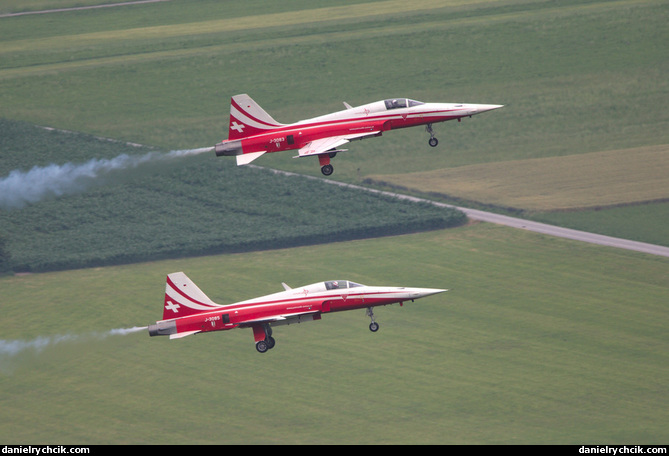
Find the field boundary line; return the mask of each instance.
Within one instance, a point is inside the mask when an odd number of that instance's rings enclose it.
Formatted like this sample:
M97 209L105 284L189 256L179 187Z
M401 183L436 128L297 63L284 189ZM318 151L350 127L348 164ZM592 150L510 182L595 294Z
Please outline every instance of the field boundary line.
M403 194L379 190L352 184L330 180L318 177L306 175L254 165L245 165L253 168L266 170L282 175L299 177L321 181L332 185L364 191L418 203L427 203L438 207L458 209L463 212L472 220L486 222L534 232L542 234L604 246L612 247L660 256L669 257L669 247L662 246L603 235L567 228L489 212L457 206Z
M28 11L21 12L0 14L0 18L22 16L27 15L46 14L93 9L107 8L141 4L163 2L170 1L172 0L137 0L135 1L117 3L109 3L97 5L74 7L51 9L46 10Z
M193 48L144 51L120 55L6 68L0 70L0 79L40 75L51 72L69 71L116 64L141 63L163 59L237 52L269 46L273 47L316 44L359 39L372 39L388 35L409 34L437 30L467 27L485 22L499 23L503 21L521 20L541 14L569 13L595 11L605 8L611 8L632 3L645 5L658 3L662 0L615 0L611 2L602 2L565 9L557 7L533 11L502 13L491 16L478 16L398 25L394 24L372 29L337 31L322 31L306 35L200 46ZM306 16L287 13L262 14L232 19L220 19L173 25L161 25L120 30L111 30L59 37L58 41L47 38L25 39L5 43L0 54L17 51L53 49L71 48L114 40L120 41L161 39L188 36L203 36L224 31L231 32L252 29L271 29L276 27L313 25L333 20L327 13L337 12L341 18L351 19L349 7L330 7L317 9L328 18L313 19L313 10L307 10L310 14ZM384 11L362 9L358 12L364 17L373 17L385 14L399 14L417 10L407 9L406 3L398 0L387 0L379 3L394 8ZM421 5L419 10L435 9L440 3L435 0ZM359 21L360 16L354 18Z

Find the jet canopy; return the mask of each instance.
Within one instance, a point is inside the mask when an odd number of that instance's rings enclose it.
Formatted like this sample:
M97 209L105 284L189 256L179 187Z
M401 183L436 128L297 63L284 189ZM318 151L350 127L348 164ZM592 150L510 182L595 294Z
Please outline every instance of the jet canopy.
M325 286L327 290L340 289L359 287L365 286L354 282L345 280L333 280L324 282Z
M421 105L426 104L419 101L403 98L397 98L395 99L390 99L384 100L385 105L387 110L403 108L412 107Z

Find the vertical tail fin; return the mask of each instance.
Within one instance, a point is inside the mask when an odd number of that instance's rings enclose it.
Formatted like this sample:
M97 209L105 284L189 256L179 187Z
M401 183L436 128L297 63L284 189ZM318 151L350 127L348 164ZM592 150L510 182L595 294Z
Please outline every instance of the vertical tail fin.
M166 285L163 314L163 320L171 319L195 314L207 311L214 310L223 306L215 303L208 297L182 272L169 273L166 280Z
M252 99L246 94L234 95L231 100L229 130L228 140L240 139L280 127L284 125L277 122Z

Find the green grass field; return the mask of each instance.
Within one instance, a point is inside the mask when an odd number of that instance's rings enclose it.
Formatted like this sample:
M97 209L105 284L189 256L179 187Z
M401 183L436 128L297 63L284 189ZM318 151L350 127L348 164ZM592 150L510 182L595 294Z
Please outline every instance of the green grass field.
M259 12L253 1L237 6L208 1L183 3L178 1L124 8L69 13L56 22L51 15L12 18L3 22L0 78L1 116L168 148L194 147L212 144L225 137L230 95L246 91L279 121L290 122L342 108L341 101L359 104L398 94L426 100L502 103L508 108L461 124L448 123L438 127L443 147L436 151L427 147L426 135L415 129L356 145L357 153L339 161L343 175L386 173L425 169L472 163L616 149L667 143L666 112L657 100L667 96L667 58L661 43L666 42L667 4L656 0L610 2L574 1L560 3L512 1L494 2L398 2L328 2L328 7L311 2L277 2ZM278 154L275 160L318 173L311 162L291 160L288 154ZM322 80L333 81L324 92Z
M669 362L669 340L666 333L669 262L665 259L556 239L481 223L469 227L411 235L292 249L3 278L3 340L63 334L84 335L82 342L64 342L42 352L1 359L0 440L7 443L316 444L583 444L665 443L667 439ZM363 311L330 315L317 322L276 329L277 347L265 356L256 353L249 329L179 339L151 338L145 332L98 341L84 337L91 332L152 323L159 318L166 273L183 270L214 300L225 303L280 290L282 280L294 286L328 278L347 278L368 284L448 287L448 293L407 304L376 309L380 332L371 334Z
M4 324L0 332L0 441L8 443L317 444L548 444L665 444L668 419L667 259L558 239L486 224L475 224L448 230L253 252L0 277L0 302ZM361 184L368 176L500 166L533 160L586 160L597 153L669 145L668 80L669 5L664 0L466 1L259 1L176 0L133 6L0 18L0 116L3 128L12 130L41 125L78 132L66 137L25 134L26 146L6 148L8 134L0 137L0 180L12 170L115 156L126 141L163 151L210 146L226 137L230 96L247 92L281 123L293 121L392 96L405 96L419 100L504 104L505 108L470 119L435 125L440 147L431 149L421 128L390 132L373 140L356 142L334 159L334 179ZM284 210L309 221L294 200L302 182L256 177L270 172L237 168L232 161L208 156L185 162L182 168L128 174L127 181L28 207L20 214L31 222L12 227L28 247L32 238L69 226L96 225L98 242L125 236L119 225L153 227L163 232L212 235L211 217L224 203L243 211L263 207L244 229L274 228ZM160 315L166 273L183 270L215 301L232 302L281 290L282 281L294 286L332 278L346 278L367 284L450 288L449 292L411 304L382 308L375 312L382 330L372 335L363 311L328 316L317 322L276 329L277 347L263 357L254 350L251 332L240 330L173 341L141 333L100 339L98 332L153 323ZM569 226L666 244L669 203L650 203L596 211L536 212L533 216ZM172 227L160 192L185 189L183 209L190 199L207 202L206 220L183 217ZM321 176L316 160L293 160L291 152L261 157L258 165ZM0 4L0 12L97 4L97 0L41 0L29 6L13 0ZM29 349L10 355L21 343L60 335L72 337L39 352ZM309 184L299 200L332 204L318 184ZM591 192L598 180L579 179L561 190ZM58 260L65 257L55 239L38 248ZM79 207L78 218L64 221L61 209ZM621 185L639 184L638 173L623 174ZM356 225L366 211L343 212ZM92 134L121 141L115 144L91 140ZM358 199L344 191L334 202ZM327 225L326 214L312 220Z
M230 95L247 92L279 121L290 122L342 108L341 101L359 104L396 95L431 101L461 101L505 104L505 109L463 121L438 125L439 149L427 147L427 135L419 129L391 132L382 138L355 143L335 160L335 179L360 183L369 175L388 175L523 159L564 156L667 144L669 139L666 105L669 95L666 75L669 7L661 0L576 1L548 2L514 0L496 1L436 1L406 2L391 1L283 2L171 2L43 15L4 18L0 38L0 116L144 144L168 150L211 145L225 137ZM316 160L293 160L290 153L265 156L260 164L319 176ZM603 225L597 220L590 229Z

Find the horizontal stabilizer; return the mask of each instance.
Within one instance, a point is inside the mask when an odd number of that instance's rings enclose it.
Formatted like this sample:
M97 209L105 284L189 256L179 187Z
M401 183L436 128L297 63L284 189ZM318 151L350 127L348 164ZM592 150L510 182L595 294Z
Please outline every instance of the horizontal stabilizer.
M255 152L244 154L238 155L236 156L237 164L238 166L245 165L250 163L261 156L266 153L265 151L261 151L259 152Z
M185 337L190 335L195 334L201 332L198 330L196 331L191 331L179 333L175 333L170 335L169 338L172 339L176 339Z

